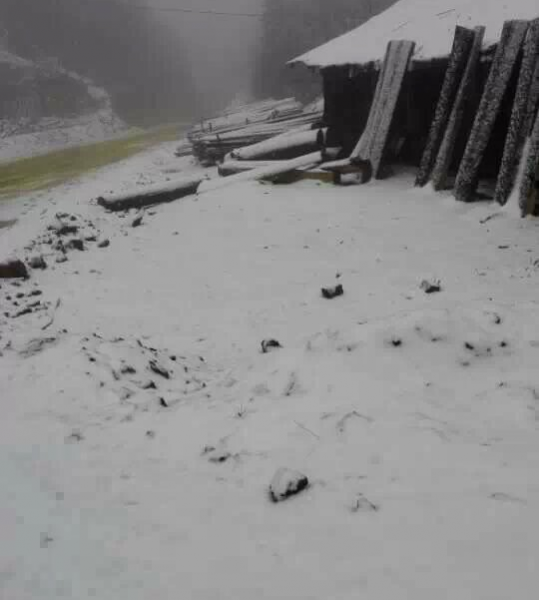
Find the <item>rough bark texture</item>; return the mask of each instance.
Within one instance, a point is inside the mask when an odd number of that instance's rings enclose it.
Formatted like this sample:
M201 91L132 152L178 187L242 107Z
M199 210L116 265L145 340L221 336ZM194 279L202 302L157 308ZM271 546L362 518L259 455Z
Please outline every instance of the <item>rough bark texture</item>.
M474 196L479 174L479 168L487 146L506 91L516 64L528 27L528 21L509 21L504 24L502 36L497 48L489 75L457 176L455 184L454 194L457 200L467 202L472 201Z
M501 165L497 182L494 198L499 204L504 205L507 201L513 189L527 134L527 126L531 119L527 111L531 109L531 89L539 54L539 20L534 20L529 28L524 47L524 53L508 131Z
M426 146L424 151L416 181L416 186L424 186L429 181L451 112L468 60L474 42L474 31L457 25L455 32L455 36L449 61L435 114L430 130Z
M538 171L539 163L539 112L537 112L535 119L535 123L530 140L528 154L524 158L525 162L523 175L519 193L519 203L522 216L534 213L537 200L534 190L536 183L536 179L539 175Z
M477 72L485 30L485 27L477 27L474 31L474 39L467 63L451 113L436 160L432 175L432 180L434 188L438 191L445 189L448 172L452 161L456 142Z
M176 182L171 182L161 186L153 186L146 188L142 188L130 194L126 194L119 196L114 196L107 199L100 197L96 200L98 204L108 210L113 212L124 211L135 208L138 209L153 205L171 202L196 192L202 180L202 177L179 180Z
M391 41L388 45L382 69L380 73L373 103L365 129L351 157L352 163L356 160L371 162L373 174L377 179L380 175L380 169L391 125L402 86L415 46L414 42L406 41Z

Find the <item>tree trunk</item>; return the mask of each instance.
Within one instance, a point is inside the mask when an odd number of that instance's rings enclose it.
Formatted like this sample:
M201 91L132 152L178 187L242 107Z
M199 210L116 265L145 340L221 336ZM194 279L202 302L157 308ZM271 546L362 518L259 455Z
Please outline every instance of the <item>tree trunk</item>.
M485 27L477 27L474 31L474 37L472 46L451 113L438 153L432 174L432 180L435 190L439 191L446 188L447 175L453 158L454 148L473 86L479 63L482 45L485 31Z
M498 177L494 198L500 205L505 205L513 189L527 134L526 126L531 121L528 112L531 99L530 94L539 54L539 20L534 20L529 28L524 47L524 53L509 127L506 139L502 161Z
M472 202L479 175L479 169L503 100L518 58L528 27L528 21L509 21L505 23L483 94L457 176L454 193L457 200L467 202Z
M443 137L459 87L461 80L467 64L474 40L474 31L457 25L451 53L443 84L438 101L434 118L432 122L426 146L422 158L415 185L423 187L429 180Z

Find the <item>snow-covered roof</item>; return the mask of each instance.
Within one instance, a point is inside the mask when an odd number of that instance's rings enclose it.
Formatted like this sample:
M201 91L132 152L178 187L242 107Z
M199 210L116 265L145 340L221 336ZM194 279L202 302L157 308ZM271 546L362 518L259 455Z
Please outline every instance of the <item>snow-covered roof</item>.
M291 61L321 68L330 66L364 64L383 59L388 41L393 40L409 40L417 42L413 60L425 60L446 56L450 53L456 25L471 27L482 25L486 27L484 46L488 47L498 42L504 21L515 19L533 19L539 17L539 0L401 0L394 5L357 28Z

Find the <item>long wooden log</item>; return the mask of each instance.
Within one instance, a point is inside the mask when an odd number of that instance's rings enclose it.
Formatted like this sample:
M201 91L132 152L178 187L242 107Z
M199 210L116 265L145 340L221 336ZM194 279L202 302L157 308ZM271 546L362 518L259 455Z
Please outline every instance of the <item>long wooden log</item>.
M138 209L158 204L167 203L195 193L204 178L201 175L196 177L184 178L162 184L145 187L119 195L112 196L107 198L101 197L97 198L97 204L112 212L123 211L131 209Z
M480 166L502 104L502 101L517 63L518 58L528 27L528 21L509 21L504 24L501 39L498 45L485 88L459 169L456 180L454 194L457 200L470 203L473 199L478 179Z
M251 171L258 168L264 167L275 166L283 163L280 161L249 161L228 159L226 160L218 166L218 174L222 177L227 177L241 173Z
M465 70L461 80L451 113L438 153L432 173L432 181L434 188L438 191L445 189L446 185L447 177L453 157L455 144L459 133L476 75L480 60L481 50L485 32L485 27L478 27L474 29L474 37L472 47L469 54Z
M505 205L513 189L527 134L527 125L530 121L530 95L539 54L539 18L531 23L529 28L524 46L524 52L509 126L500 169L495 190L494 199L501 205Z
M297 156L301 156L314 151L323 147L323 143L325 130L309 129L310 130L291 131L269 139L257 144L233 150L231 154L232 158L239 160L277 160L285 158L293 158Z
M278 161L278 164L258 168L251 171L242 173L224 178L208 180L201 183L198 189L198 194L209 192L240 183L250 181L271 181L272 179L298 169L319 165L321 161L321 152L315 152L310 154L287 161Z
M519 204L522 216L535 213L536 205L538 200L535 188L536 183L536 179L539 175L538 171L539 159L539 110L535 118L535 124L529 139L527 156L524 157L525 162L523 175L519 193Z
M429 181L451 112L473 44L474 36L474 31L457 25L455 32L453 45L436 109L416 180L415 185L423 187Z
M407 70L416 44L410 41L391 41L388 45L383 66L380 72L374 98L365 129L358 143L351 156L351 161L370 161L375 179L381 176L382 161L395 111Z

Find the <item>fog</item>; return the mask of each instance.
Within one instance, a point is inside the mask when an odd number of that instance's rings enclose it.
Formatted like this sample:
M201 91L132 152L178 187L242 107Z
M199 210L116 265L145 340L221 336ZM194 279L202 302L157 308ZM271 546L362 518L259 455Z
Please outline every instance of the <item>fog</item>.
M261 31L261 19L244 16L232 16L205 14L195 14L168 12L157 13L160 20L176 31L184 42L190 66L194 75L195 86L202 103L209 108L237 97L246 99L252 95L252 82ZM179 6L190 9L237 13L262 13L265 0L146 0L156 6Z

